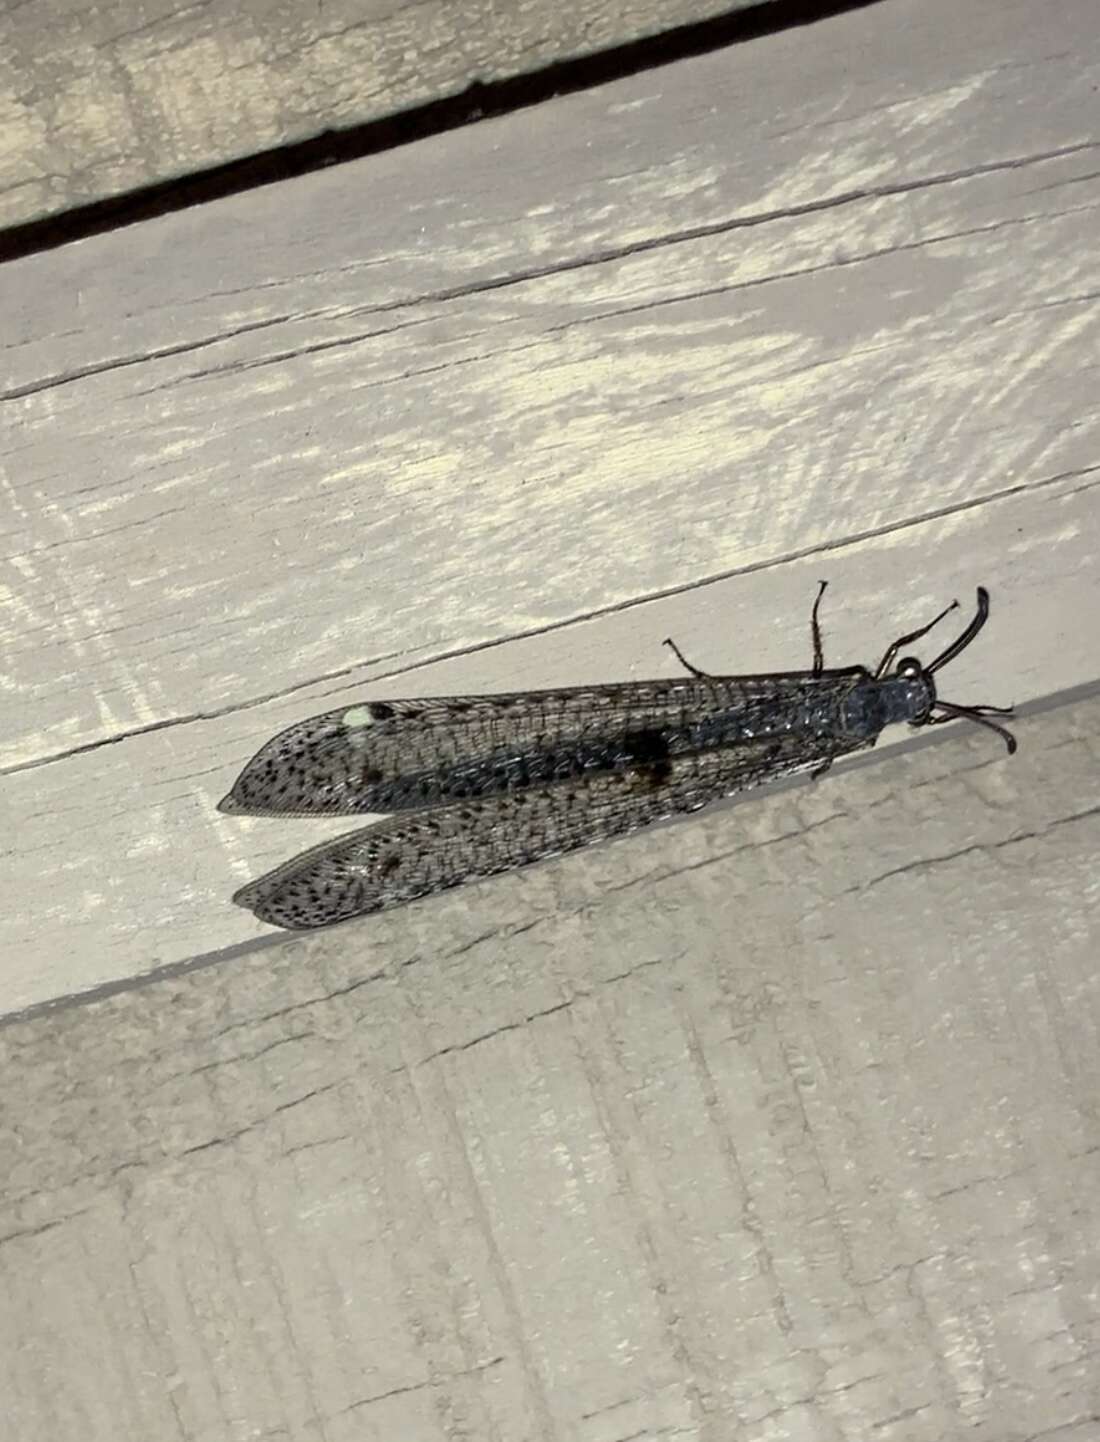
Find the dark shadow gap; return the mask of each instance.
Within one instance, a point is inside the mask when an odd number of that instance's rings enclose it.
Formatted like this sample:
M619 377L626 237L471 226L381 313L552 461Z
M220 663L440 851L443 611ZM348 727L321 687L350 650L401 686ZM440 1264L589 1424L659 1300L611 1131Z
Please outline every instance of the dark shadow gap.
M309 139L230 161L203 171L162 182L0 231L0 263L191 207L419 141L484 119L493 118L681 60L869 7L881 0L764 0L743 10L678 28L589 56L557 62L533 73L485 84L475 81L461 93L340 131L327 131Z

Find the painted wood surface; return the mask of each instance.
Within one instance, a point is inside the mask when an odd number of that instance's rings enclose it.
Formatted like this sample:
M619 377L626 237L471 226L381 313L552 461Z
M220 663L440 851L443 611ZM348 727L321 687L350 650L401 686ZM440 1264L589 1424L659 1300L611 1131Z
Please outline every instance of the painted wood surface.
M1100 986L1096 964L1096 856L1100 843L1100 697L1025 719L1018 757L1003 761L976 729L945 731L944 742L577 857L357 925L275 945L0 1028L0 1105L11 1120L0 1181L0 1392L10 1433L31 1442L280 1437L290 1442L448 1442L455 1438L598 1442L675 1437L701 1442L1095 1441L1098 1410Z
M805 665L808 609L819 575L830 577L829 646L835 664L875 658L888 640L984 582L994 595L994 622L950 676L955 698L1025 703L1096 677L1097 540L1097 32L1092 4L1061 0L1036 21L1030 6L898 4L670 68L419 146L20 262L0 272L7 327L2 432L7 584L0 736L6 833L21 841L5 858L4 1003L9 1010L216 950L256 933L226 899L243 878L323 836L317 827L223 820L213 807L249 753L282 724L355 695L485 690L672 671L660 639L671 632L713 671Z
M613 1442L675 1436L701 1442L1095 1442L1100 1001L1095 960L1100 769L1097 676L1097 37L1092 4L894 3L341 169L2 269L0 473L4 543L0 693L0 1009L0 1054L0 1389L6 1426L24 1442L287 1438L287 1442ZM235 883L342 825L242 822L212 809L250 751L286 721L356 698L674 672L664 635L715 671L804 665L809 606L823 575L829 661L874 660L888 640L983 581L994 595L990 627L941 678L949 698L1026 703L1015 758L977 728L949 727L822 778L312 938L266 935L226 901Z
M0 1L0 228L33 221L267 151L360 125L460 94L473 85L506 80L745 8L745 0L557 0L550 5L524 0L399 0L392 4L323 0L313 5L285 5L266 0L174 6L139 0L89 6L69 0Z

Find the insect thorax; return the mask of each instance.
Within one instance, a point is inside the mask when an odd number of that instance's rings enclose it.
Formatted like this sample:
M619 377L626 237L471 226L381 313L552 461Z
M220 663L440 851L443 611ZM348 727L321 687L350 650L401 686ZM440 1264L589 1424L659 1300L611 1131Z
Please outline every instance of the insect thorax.
M873 738L887 725L904 722L920 724L926 719L936 699L934 683L926 671L909 669L904 672L899 671L881 680L870 676L856 684L845 699L843 710L843 725L848 734Z

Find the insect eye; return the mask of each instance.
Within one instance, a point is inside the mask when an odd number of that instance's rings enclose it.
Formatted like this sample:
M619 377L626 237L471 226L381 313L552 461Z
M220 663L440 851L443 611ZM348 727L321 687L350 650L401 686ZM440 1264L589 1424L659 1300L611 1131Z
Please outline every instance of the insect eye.
M915 679L923 673L923 667L918 659L911 657L905 657L898 663L896 674L907 679Z

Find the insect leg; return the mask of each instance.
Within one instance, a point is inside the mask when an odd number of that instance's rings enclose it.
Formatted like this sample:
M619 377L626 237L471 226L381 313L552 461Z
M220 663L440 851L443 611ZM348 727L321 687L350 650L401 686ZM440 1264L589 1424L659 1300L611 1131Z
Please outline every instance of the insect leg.
M824 671L824 663L822 635L819 619L819 610L822 598L828 585L828 581L820 581L819 590L812 609L811 623L813 650L813 673L818 676Z
M677 658L689 673L703 679L712 679L710 674L698 668L686 660L676 643L670 638L665 638L663 643L671 648Z

